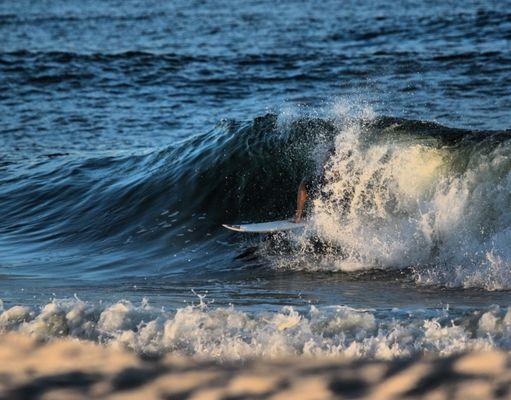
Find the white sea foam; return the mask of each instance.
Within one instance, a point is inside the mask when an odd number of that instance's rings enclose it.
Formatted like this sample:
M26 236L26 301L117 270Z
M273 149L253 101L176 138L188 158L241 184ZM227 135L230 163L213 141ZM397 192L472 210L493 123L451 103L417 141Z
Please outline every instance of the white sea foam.
M0 314L0 331L20 331L48 340L55 337L68 336L98 341L114 346L121 346L139 353L160 354L168 353L229 360L263 357L269 358L293 355L341 355L353 358L367 357L385 359L428 353L447 355L466 350L492 348L511 349L511 310L493 306L484 311L436 310L410 312L359 310L343 306L315 307L300 312L288 306L274 312L244 312L233 307L223 308L210 308L204 305L190 305L173 312L167 312L151 307L145 300L140 306L124 300L106 307L74 299L70 300L56 300L40 308L14 306Z
M511 289L511 160L509 156L511 145L505 142L498 144L486 142L443 146L437 139L409 134L396 134L389 128L377 137L366 128L374 115L369 109L362 109L356 119L345 117L347 105L333 107L333 113L338 121L338 133L335 140L335 152L325 167L324 195L314 198L311 216L313 228L300 237L293 238L304 248L311 232L341 251L343 256L327 254L313 262L298 262L300 255L295 259L279 260L278 264L288 268L323 269L350 271L360 269L414 267L416 282L453 287L478 287L492 290Z

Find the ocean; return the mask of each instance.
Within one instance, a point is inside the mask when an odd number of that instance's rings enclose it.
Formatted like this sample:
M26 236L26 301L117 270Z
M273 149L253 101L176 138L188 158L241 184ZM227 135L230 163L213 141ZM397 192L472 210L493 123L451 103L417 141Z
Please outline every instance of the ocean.
M356 358L390 359L417 354L447 355L470 349L511 349L511 129L511 3L478 0L462 2L434 1L367 2L245 1L22 1L0 1L0 331L24 331L46 340L67 336L121 345L143 355L179 354L225 360L294 355L340 355ZM285 219L293 216L298 185L304 176L323 169L324 185L309 203L306 230L269 235L243 235L225 230L221 224Z

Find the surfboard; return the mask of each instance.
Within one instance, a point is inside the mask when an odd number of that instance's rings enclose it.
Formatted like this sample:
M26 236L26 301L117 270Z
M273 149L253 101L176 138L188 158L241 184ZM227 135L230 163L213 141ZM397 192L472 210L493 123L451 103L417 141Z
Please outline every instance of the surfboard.
M280 221L275 221L258 223L234 225L225 224L221 225L226 228L237 232L256 233L268 233L286 231L298 229L302 228L306 226L306 222L297 223L287 220L282 220Z

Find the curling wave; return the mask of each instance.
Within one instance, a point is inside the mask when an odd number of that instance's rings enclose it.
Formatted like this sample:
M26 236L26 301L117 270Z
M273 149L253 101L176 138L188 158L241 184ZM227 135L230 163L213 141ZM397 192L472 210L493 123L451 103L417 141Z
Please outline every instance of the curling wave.
M434 123L373 116L369 111L355 118L339 111L325 118L269 114L247 122L224 120L211 131L163 148L144 153L106 153L101 156L89 157L79 154L62 154L43 157L28 168L9 167L15 172L0 181L0 204L3 214L0 245L6 255L11 244L26 243L26 249L65 249L67 260L74 260L77 254L107 254L110 258L89 270L116 271L116 277L132 273L150 260L157 260L183 248L222 251L218 243L229 235L218 227L223 223L287 218L293 213L297 186L303 176L318 168L331 147L335 150L325 165L325 181L320 194L312 200L310 219L315 238L326 244L312 261L304 263L301 254L311 249L310 234L290 238L298 245L278 260L278 264L295 269L348 271L377 268L412 268L417 282L455 287L480 287L492 290L510 288L511 164L509 157L511 131L482 132L448 128ZM69 269L65 273L83 275L89 267ZM155 271L144 267L141 273L151 276ZM265 255L268 245L262 244L259 253ZM166 269L175 268L170 261Z

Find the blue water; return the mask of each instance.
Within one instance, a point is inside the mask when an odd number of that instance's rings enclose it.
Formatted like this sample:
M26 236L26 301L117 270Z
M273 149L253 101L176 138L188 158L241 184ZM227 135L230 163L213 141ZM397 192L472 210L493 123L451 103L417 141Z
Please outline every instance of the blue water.
M28 307L26 316L0 328L21 329L47 314L40 308L56 302L68 311L82 302L99 309L84 319L95 322L113 304L148 304L171 313L157 318L170 321L205 294L211 312L233 305L233 312L257 319L286 314L282 307L291 306L312 324L311 306L324 310L333 305L371 311L376 326L390 319L426 334L421 322L434 318L442 327L459 317L471 339L490 330L495 339L507 329L505 311L511 287L511 180L510 142L511 93L511 14L502 2L477 1L449 3L443 1L363 2L233 2L32 1L0 2L0 295L5 310L17 305ZM296 190L303 176L323 167L319 156L334 145L336 152L326 167L329 195L309 204L310 232L269 237L236 235L223 229L220 224L289 218L294 213ZM135 322L104 331L141 331L140 323L155 316L141 305ZM410 310L429 310L429 316L401 317ZM496 347L510 348L508 341L493 340ZM498 322L486 330L490 313ZM177 343L161 351L183 350ZM317 338L328 334L320 327ZM447 345L435 351L451 351ZM379 356L366 350L361 355Z

